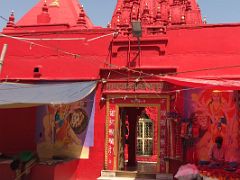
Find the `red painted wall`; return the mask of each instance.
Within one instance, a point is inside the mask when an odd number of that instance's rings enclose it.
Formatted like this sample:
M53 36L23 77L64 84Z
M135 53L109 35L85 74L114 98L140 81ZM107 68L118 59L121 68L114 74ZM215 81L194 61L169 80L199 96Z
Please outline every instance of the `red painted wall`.
M83 30L67 31L60 30L56 27L55 31L51 31L37 32L30 35L20 33L21 36L27 38L37 37L48 38L58 38L60 33L62 38L86 38L86 42L81 40L75 41L32 41L51 48L45 48L25 42L7 38L1 38L0 47L5 43L9 44L1 76L3 78L29 80L77 80L94 79L99 78L99 69L106 66L105 62L109 63L111 55L108 57L109 49L113 48L117 51L117 55L112 56L112 64L119 67L126 66L128 56L127 52L128 48L128 38L120 36L117 37L109 36L88 42L87 40L96 37L106 34L113 33L112 29ZM141 64L142 68L150 67L159 68L176 68L178 72L196 69L209 68L214 68L216 65L221 66L238 65L238 60L240 56L238 52L240 48L240 38L235 38L240 35L240 24L229 24L227 25L208 25L196 27L180 26L168 27L166 34L161 36L151 36L145 35L140 39L145 41L143 45L148 46L147 49L142 47L141 58ZM184 76L209 76L220 75L224 77L239 77L239 68L224 69L220 70L181 74ZM41 76L36 78L33 72L34 67L40 67ZM57 48L67 52L79 54L78 57L60 52L53 48ZM165 47L165 54L159 54L158 47ZM110 43L112 40L121 41L112 47ZM136 54L136 48L132 51L131 58ZM138 44L136 38L132 38L132 43ZM15 37L18 34L8 34ZM165 45L161 40L166 39Z
M95 79L99 77L99 68L103 66L107 56L109 43L112 40L113 36L104 37L97 40L88 42L87 40L104 35L104 34L113 33L113 31L108 29L96 31L91 30L66 33L66 31L61 31L56 34L57 29L53 32L37 32L34 36L37 38L75 38L86 38L86 40L78 40L60 41L56 40L46 41L34 41L34 43L42 45L43 47L17 40L6 38L0 40L0 49L2 49L2 43L5 43L9 45L7 51L4 67L0 77L11 79L34 80L54 80ZM35 67L39 67L41 77L35 77L33 71ZM33 36L23 35L24 38L32 38ZM10 34L10 36L14 36L17 34ZM75 56L74 54L79 54L79 56ZM69 54L63 53L64 52L69 52ZM21 46L21 49L17 48ZM58 49L62 49L59 52Z
M46 25L34 24L30 25L31 22L29 18L34 19L36 15L30 13L25 21L24 19L22 28L8 27L4 33L13 36L18 36L22 38L86 38L85 40L67 41L49 40L51 41L31 40L25 41L0 37L0 50L3 44L8 44L8 47L0 78L3 79L24 81L25 80L42 81L40 80L61 81L65 81L74 80L78 81L89 80L94 80L102 78L99 72L101 68L108 67L110 60L114 68L126 67L128 58L129 42L128 37L119 35L115 37L113 35L97 39L93 41L87 41L93 38L108 34L113 33L115 29L100 28L92 28L86 29L79 26L72 26L60 24L50 24ZM156 34L143 34L140 44L146 46L141 48L140 58L141 68L149 68L148 74L152 73L151 69L176 68L177 72L206 68L214 68L217 66L239 65L240 33L240 24L217 25L189 26L170 26L164 27L159 23L159 28L167 28L166 34L162 33ZM8 109L0 110L0 152L8 153L12 154L24 150L36 150L35 135L35 108L25 108L23 109ZM105 104L100 102L101 96L101 87L98 87L97 91L94 134L94 146L90 148L89 159L85 160L80 160L79 163L68 167L62 166L58 168L57 177L66 176L68 172L76 173L77 178L89 180L99 177L104 164L105 127L106 109ZM194 77L203 76L207 77L220 76L229 78L240 78L239 73L239 68L218 70L192 73L181 74L178 76L187 76ZM136 38L131 38L130 44L136 45L131 49L130 60L137 54L138 47ZM178 112L182 112L184 99L178 99L176 102L176 108ZM39 72L35 77L34 70L38 66ZM118 75L116 79L127 79ZM111 54L111 50L116 50L116 54ZM66 174L62 174L62 171L66 167ZM118 5L127 2L119 1ZM34 10L37 14L42 11ZM110 44L119 41L113 46ZM109 74L113 74L112 69ZM180 93L179 98L183 97ZM154 8L150 8L151 12Z
M63 163L62 163L56 166L56 168L54 170L54 180L75 180L77 179L76 174L77 169L79 162L78 160L74 160L72 161L67 162Z
M0 152L8 154L13 154L17 153L21 151L28 150L35 151L36 149L35 132L36 124L35 119L36 113L36 109L37 108L34 107L30 108L8 109L0 109Z
M8 164L0 164L0 171L1 179L8 180L13 180L15 176L15 172L10 169L10 165Z

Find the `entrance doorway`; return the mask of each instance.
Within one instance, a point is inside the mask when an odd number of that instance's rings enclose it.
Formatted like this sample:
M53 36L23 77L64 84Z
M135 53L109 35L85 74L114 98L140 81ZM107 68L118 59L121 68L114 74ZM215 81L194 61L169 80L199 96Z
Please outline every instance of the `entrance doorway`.
M136 171L140 172L149 171L156 173L164 173L168 172L169 167L164 158L168 155L168 149L166 148L167 142L167 137L166 115L169 110L170 104L169 96L141 95L129 95L127 99L119 98L123 95L110 95L107 97L106 108L106 119L105 164L105 169L117 171L119 170ZM146 163L149 168L146 168Z
M157 138L158 130L157 125L158 119L158 115L156 115L157 111L157 107L119 107L119 124L118 147L118 170L135 171L146 173L157 173L157 156L158 152L157 143ZM149 109L155 109L155 116L152 116L148 113Z

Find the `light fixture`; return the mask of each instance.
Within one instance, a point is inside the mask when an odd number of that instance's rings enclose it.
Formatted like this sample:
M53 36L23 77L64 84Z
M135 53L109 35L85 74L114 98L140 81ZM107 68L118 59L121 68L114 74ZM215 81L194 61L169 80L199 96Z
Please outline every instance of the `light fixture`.
M136 83L140 81L140 78L138 78L136 79L135 80Z
M132 35L135 37L137 37L138 47L138 52L136 56L137 57L139 57L138 64L140 67L140 54L141 50L140 41L140 37L142 37L142 30L141 21L137 20L138 21L134 21L130 22L132 23Z
M101 81L103 84L107 83L107 80L103 78L102 77Z
M133 36L138 38L142 37L142 30L141 21L134 21L130 22L132 23L132 32Z
M211 92L216 93L221 93L223 91L218 90L214 90Z

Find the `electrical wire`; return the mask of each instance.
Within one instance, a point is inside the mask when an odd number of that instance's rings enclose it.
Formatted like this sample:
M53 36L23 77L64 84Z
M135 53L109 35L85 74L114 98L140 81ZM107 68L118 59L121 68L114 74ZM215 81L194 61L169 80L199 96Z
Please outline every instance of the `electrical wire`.
M105 37L115 35L116 33L117 32L112 32L114 33L111 33L95 37L90 39L82 38L25 38L21 37L9 36L5 34L0 34L0 37L6 37L18 40L28 41L77 41L81 40L82 41L91 42ZM30 42L32 43L34 42Z
M4 17L0 15L0 18L7 22L9 22L7 21L9 20Z

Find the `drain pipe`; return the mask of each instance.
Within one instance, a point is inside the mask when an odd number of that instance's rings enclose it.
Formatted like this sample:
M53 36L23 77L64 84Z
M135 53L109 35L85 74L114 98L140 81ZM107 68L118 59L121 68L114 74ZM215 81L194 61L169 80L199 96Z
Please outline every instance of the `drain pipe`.
M2 50L2 52L0 58L0 75L1 73L3 64L5 57L8 45L6 44L4 44Z

